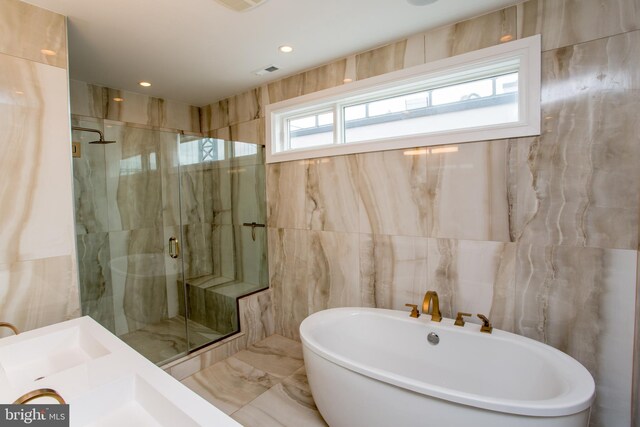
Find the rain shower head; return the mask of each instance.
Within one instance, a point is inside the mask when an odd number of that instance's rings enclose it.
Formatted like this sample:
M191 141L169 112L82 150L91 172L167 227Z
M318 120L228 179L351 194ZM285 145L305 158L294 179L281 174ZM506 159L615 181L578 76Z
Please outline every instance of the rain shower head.
M90 141L89 144L109 144L117 142L115 141L108 141L104 140L104 138L103 133L99 130L89 128L72 126L72 130L97 133L99 134L99 140L94 141Z

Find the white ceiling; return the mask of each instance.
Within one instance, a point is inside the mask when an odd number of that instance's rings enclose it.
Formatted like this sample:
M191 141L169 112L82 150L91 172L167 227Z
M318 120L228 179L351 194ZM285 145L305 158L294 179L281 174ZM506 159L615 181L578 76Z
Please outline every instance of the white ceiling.
M432 28L499 9L518 0L440 0L428 6L413 6L403 0L270 0L255 9L241 13L232 11L212 0L27 0L27 2L69 16L70 75L75 79L201 106L283 77ZM252 72L272 63L282 69L261 78ZM291 44L296 50L289 54L279 53L278 46ZM153 87L144 90L137 83L142 80L152 81Z

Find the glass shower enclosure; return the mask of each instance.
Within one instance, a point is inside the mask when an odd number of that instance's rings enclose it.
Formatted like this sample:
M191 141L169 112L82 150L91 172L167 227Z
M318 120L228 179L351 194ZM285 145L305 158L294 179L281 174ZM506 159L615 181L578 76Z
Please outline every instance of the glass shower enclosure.
M82 314L91 316L153 362L162 364L235 333L239 330L238 298L268 287L266 253L264 147L260 145L189 135L113 121L73 116L72 126L100 130L109 144L95 144L95 133L73 130L74 154L73 164L76 224Z

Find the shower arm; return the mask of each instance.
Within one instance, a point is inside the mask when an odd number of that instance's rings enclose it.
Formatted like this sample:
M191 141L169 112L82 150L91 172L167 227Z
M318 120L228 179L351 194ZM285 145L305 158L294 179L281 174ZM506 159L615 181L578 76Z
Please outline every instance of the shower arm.
M104 138L103 133L99 130L89 128L74 126L72 126L72 130L74 130L88 132L98 133L100 138L100 142L104 142Z

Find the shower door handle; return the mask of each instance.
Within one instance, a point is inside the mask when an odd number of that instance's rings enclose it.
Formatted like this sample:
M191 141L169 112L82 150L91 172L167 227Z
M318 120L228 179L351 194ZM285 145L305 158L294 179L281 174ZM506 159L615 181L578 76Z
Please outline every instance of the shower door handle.
M180 251L180 247L178 239L176 237L173 237L169 238L169 254L171 258L176 259L179 257Z

